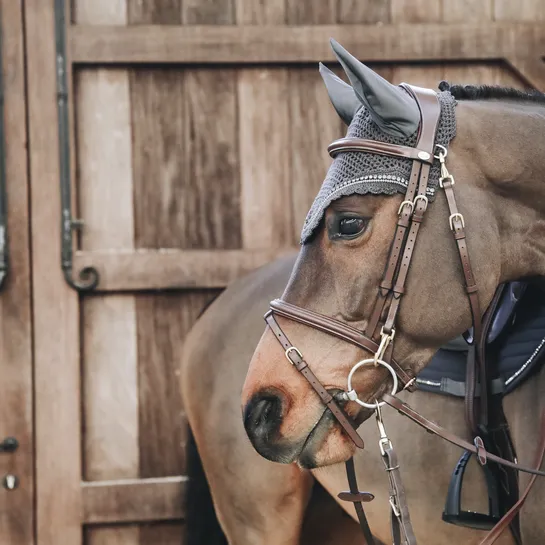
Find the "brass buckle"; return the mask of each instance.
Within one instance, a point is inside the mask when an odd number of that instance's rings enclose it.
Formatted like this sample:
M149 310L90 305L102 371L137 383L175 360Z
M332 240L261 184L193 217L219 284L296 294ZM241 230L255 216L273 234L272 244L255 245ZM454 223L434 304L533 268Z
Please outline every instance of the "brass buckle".
M450 215L449 220L450 227L452 231L455 231L454 223L453 223L456 219L460 221L463 229L464 227L465 229L465 223L463 215L460 213L455 213Z
M417 195L413 201L414 207L416 207L419 200L422 200L424 203L424 213L427 209L428 205L429 202L427 196L423 195Z
M294 346L289 346L285 351L285 355L289 362L293 365L295 365L294 361L291 359L289 355L292 350L296 352L301 359L302 360L304 359L303 356L299 350Z
M406 200L404 200L400 205L398 211L398 216L401 215L402 210L406 204L410 208L409 215L412 215L414 209L414 205L412 201Z

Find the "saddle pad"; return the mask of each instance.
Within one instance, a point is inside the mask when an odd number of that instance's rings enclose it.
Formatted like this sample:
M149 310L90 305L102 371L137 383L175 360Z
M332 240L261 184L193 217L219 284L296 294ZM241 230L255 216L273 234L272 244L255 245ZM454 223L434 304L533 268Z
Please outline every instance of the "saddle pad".
M497 367L492 364L493 376L499 377L492 382L492 392L506 394L514 390L529 377L540 369L545 359L545 293L535 286L529 285L521 300L512 321L489 347L489 353L497 352ZM447 395L465 396L465 383L467 350L460 349L460 339L456 339L456 345L450 343L437 352L430 363L417 377L417 383L421 390Z

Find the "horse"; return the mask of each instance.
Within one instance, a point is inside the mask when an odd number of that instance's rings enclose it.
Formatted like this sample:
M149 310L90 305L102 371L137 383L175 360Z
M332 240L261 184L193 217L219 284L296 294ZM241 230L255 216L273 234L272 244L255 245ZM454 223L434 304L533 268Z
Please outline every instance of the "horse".
M337 498L337 492L347 487L342 465L334 465L308 470L294 464L282 465L268 461L257 454L246 435L241 416L240 396L251 358L263 332L262 319L270 300L280 295L288 282L296 260L296 255L287 255L234 282L206 308L191 330L184 344L180 380L185 412L194 438L188 457L187 522L186 545L261 545L335 544L341 541L348 545L361 544L361 532L348 505ZM398 446L407 476L405 484L413 507L412 515L415 524L427 541L439 545L450 544L454 540L471 545L481 540L482 532L445 524L441 517L449 482L450 471L458 461L459 453L455 446L443 443L421 430L408 428L405 421L386 416L390 439ZM359 480L377 497L367 510L377 543L389 543L389 514L383 503L389 500L381 458L370 450L358 451L355 462ZM412 394L411 404L419 410L437 416L439 422L457 433L464 433L464 405L459 398L440 396L422 390ZM487 492L484 480L476 462L468 466L463 502L465 509L481 511L487 508ZM378 433L373 422L365 421L359 430L369 443L378 443ZM499 544L506 545L514 543L510 535L505 534ZM327 492L315 496L316 483ZM216 516L222 525L215 524Z
M299 254L281 299L272 302L265 329L251 360L241 396L246 432L255 450L268 460L312 470L314 474L351 459L362 442L354 430L373 414L373 407L386 403L406 415L415 414L404 401L438 421L455 415L463 423L464 415L476 446L469 446L484 466L488 459L477 423L486 422L485 403L474 403L471 395L463 417L453 404L443 401L425 412L413 390L415 377L426 367L440 347L468 331L474 365L480 365L482 323L501 285L515 280L541 278L545 273L545 196L543 143L545 139L545 96L508 89L441 86L441 93L387 82L333 41L333 50L350 81L350 86L323 68L322 72L333 106L348 126L347 137L328 147L334 160L303 227ZM540 416L545 410L545 370L539 369L534 376L504 398L503 409L517 455L520 495L525 497L528 482L534 484L520 512L520 532L524 545L542 544L545 537L545 519L542 515L545 479L531 480L527 472L537 473L542 456L535 459L544 425ZM408 499L412 501L412 524L433 543L478 542L472 537L462 538L454 525L444 532L433 529L433 520L420 516L420 500L441 488L435 479L443 460L428 455L416 469L412 464L424 435L406 419L399 439L387 434L398 449ZM481 366L467 383L468 392L480 387L483 400L488 386ZM401 495L390 489L391 509L398 521ZM391 429L394 415L383 408L385 421ZM384 541L386 537L380 523L374 532ZM368 505L371 519L376 510L377 499ZM446 448L438 438L434 438L435 449ZM344 508L356 517L353 503ZM397 479L397 466L388 468ZM233 307L232 320L241 316ZM410 520L402 521L405 531Z

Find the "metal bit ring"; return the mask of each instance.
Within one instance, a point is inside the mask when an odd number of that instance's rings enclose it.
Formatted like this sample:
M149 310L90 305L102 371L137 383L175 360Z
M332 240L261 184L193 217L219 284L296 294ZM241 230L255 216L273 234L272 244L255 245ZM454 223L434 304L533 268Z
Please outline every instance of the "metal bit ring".
M393 379L393 386L391 395L395 395L398 388L398 379L394 369L393 369L391 365L381 359L370 358L362 360L355 364L348 375L347 386L347 391L346 395L347 399L354 401L364 407L371 409L377 409L377 402L373 403L367 403L360 400L352 386L352 379L356 370L365 365L373 364L374 365L378 364L384 366L390 373ZM378 407L383 406L386 402L378 402Z

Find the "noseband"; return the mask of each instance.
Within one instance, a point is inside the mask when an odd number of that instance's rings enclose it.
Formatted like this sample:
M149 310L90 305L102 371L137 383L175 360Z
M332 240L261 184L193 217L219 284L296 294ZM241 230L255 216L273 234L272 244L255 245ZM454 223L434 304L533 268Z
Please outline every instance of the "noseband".
M469 355L478 366L480 376L485 377L484 358L478 356L477 340L481 338L482 316L477 287L473 273L466 241L464 216L458 210L454 193L454 179L446 167L447 149L435 143L440 114L440 105L436 93L431 90L402 84L403 88L415 99L420 111L420 124L416 147L411 147L358 138L343 138L335 141L327 148L332 158L341 152L358 151L384 155L412 160L412 168L404 199L399 208L396 228L387 263L365 331L360 331L338 320L277 299L270 303L270 310L265 316L266 322L282 347L288 360L306 379L358 448L363 448L364 444L352 421L311 370L300 351L290 341L279 325L275 317L280 316L326 333L371 353L373 357L356 362L349 375L347 391L340 396L343 401L354 401L367 408L375 409L381 437L380 448L390 482L390 500L394 544L416 545L395 453L384 429L379 407L386 403L428 430L461 447L476 454L483 465L489 460L535 475L545 475L544 472L524 467L486 452L482 439L478 435L478 428L473 403L477 377L475 372L467 381L468 399L466 419L476 436L473 444L467 442L426 419L395 397L398 384L405 390L412 391L416 388L415 375L410 369L403 369L393 356L396 320L419 231L428 207L426 192L431 167L435 159L440 162L441 172L438 185L444 190L449 210L448 224L456 242L472 317L472 341ZM354 372L363 365L383 366L389 371L393 379L393 390L379 402L370 403L360 400L351 383ZM361 502L372 500L372 495L358 491L353 462L349 460L346 465L350 491L341 493L338 497L354 503L367 543L371 545L375 544ZM544 433L536 462L539 470L545 447ZM486 404L481 403L479 422L486 421ZM481 399L486 399L486 380L480 380ZM508 523L502 520L498 525L501 531ZM522 502L529 491L529 486L521 497Z

